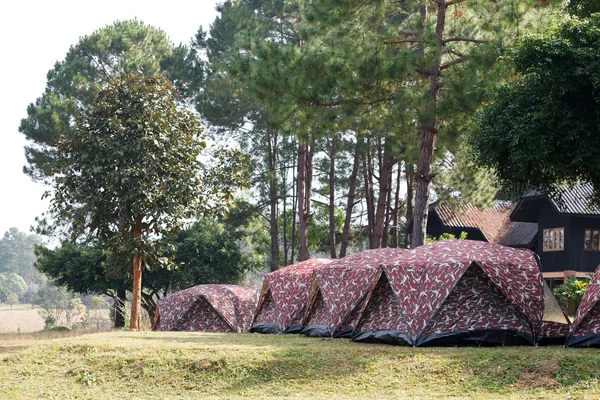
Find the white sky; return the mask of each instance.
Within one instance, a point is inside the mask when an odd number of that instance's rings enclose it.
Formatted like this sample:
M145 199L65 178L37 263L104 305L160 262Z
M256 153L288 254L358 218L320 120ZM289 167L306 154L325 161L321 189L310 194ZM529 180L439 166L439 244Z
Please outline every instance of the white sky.
M40 199L46 187L34 182L21 171L25 163L24 146L26 142L18 130L20 120L25 117L27 106L41 96L45 87L47 73L57 61L63 60L70 46L76 44L81 36L87 35L117 20L136 19L163 30L175 44L188 44L201 25L206 31L216 16L215 5L222 0L168 1L144 0L106 0L102 1L62 0L32 0L28 1L5 1L0 8L0 89L0 239L11 226L27 232L37 216L47 210L48 202Z

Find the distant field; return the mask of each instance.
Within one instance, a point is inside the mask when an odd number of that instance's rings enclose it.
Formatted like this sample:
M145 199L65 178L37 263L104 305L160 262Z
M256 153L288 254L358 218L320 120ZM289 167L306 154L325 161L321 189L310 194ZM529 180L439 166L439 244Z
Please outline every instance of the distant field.
M600 350L522 347L492 348L413 348L351 343L346 339L326 340L288 335L173 333L115 331L60 338L55 334L0 335L0 399L54 398L59 399L211 399L219 398L372 399L600 399Z
M11 311L10 306L2 304L0 307L0 333L32 332L41 331L44 327L44 321L38 314L39 308L32 309L30 305L20 304L14 305Z

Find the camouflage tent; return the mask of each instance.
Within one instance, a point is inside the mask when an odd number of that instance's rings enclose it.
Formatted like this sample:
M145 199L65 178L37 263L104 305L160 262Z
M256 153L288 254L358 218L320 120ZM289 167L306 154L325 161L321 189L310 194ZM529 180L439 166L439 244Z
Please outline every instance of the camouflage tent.
M157 308L158 318L154 328L163 331L194 331L217 332L248 332L257 301L258 291L254 288L232 285L208 284L193 287L172 294L159 301Z
M376 274L374 287L368 294L352 339L357 341L415 345L446 345L535 344L541 332L543 309L543 281L535 254L528 250L515 249L479 241L454 240L433 243L404 253L396 262L384 262Z
M565 346L576 347L600 347L600 266L592 278L576 312L574 319L570 328L569 336Z
M394 262L407 250L386 248L363 251L338 260L314 270L309 291L309 298L306 312L304 317L302 334L309 336L329 336L338 337L351 335L365 297L371 288L380 264Z
M332 261L332 259L312 259L285 267L269 274L265 278L250 332L267 333L299 333L302 328L302 320L308 297L308 290L310 285L313 270Z

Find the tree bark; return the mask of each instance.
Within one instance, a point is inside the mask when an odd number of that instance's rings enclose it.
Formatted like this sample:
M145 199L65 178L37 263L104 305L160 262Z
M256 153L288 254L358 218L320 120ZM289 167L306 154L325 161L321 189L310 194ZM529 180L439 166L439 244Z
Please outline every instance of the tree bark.
M142 257L137 250L133 258L133 280L132 299L130 321L130 331L138 331L141 327L141 302L142 280ZM133 236L137 249L141 246L142 227L141 224L142 218L137 217L133 227Z
M377 204L372 239L371 248L383 248L383 233L387 207L386 206L390 189L389 185L391 181L390 179L394 163L389 153L390 153L389 146L385 145L383 152L383 156L380 163L379 180L379 195Z
M375 214L374 203L373 174L373 166L372 162L371 149L367 148L365 152L363 160L364 166L364 178L365 196L367 211L368 230L369 248L374 248L374 240L373 238Z
M278 204L277 181L277 160L276 156L277 142L277 132L273 135L269 132L267 137L268 141L269 187L270 217L271 252L271 263L270 267L271 271L276 271L279 267L279 243L278 220Z
M413 167L412 163L406 163L405 171L407 186L407 197L406 202L407 206L406 211L406 223L405 228L404 247L408 248L412 241L413 223L413 184L414 176Z
M385 218L382 235L382 248L388 247L389 243L389 233L390 221L392 213L392 199L391 195L392 191L392 185L393 167L392 167L389 174L388 179L388 187L386 205Z
M329 233L330 255L333 259L337 258L336 255L335 209L335 161L336 153L337 137L335 134L331 141L330 158L329 181Z
M295 256L295 249L297 232L296 231L296 220L298 212L297 207L298 209L298 205L297 184L295 187L292 183L292 190L293 194L292 199L293 199L292 210L294 210L292 214L292 221L291 244L291 251L290 264L294 264ZM296 175L295 180L298 180L297 173L297 169L299 169L299 163L296 166Z
M342 234L341 245L339 256L342 258L346 256L348 241L350 230L355 197L357 185L361 151L361 146L360 141L362 140L357 135L357 140L353 163L353 168L350 176L349 185L348 198L347 202L344 226Z
M307 179L307 172L306 168L307 164L307 145L304 143L299 143L298 152L298 165L297 188L297 196L299 224L299 236L300 240L299 259L300 262L308 259L308 227L306 215L306 200L305 195Z
M399 164L397 173L394 205L392 221L393 225L392 248L399 248L399 229L400 201L399 199L400 195L401 173L402 169L400 164Z
M283 239L284 261L284 265L288 266L288 245L287 230L288 226L287 215L287 194L288 192L286 174L287 176L287 165L285 165L282 176L283 186L284 190L283 197L283 217L282 215L283 223Z
M125 327L125 304L127 300L126 295L126 289L118 289L116 295L113 296L114 318L114 328L118 329Z
M441 71L441 64L442 50L444 43L445 24L447 3L443 1L438 1L436 28L436 56L428 75L430 87L427 93L427 107L418 128L418 133L420 141L419 150L419 158L416 177L417 182L412 240L412 249L424 244L426 239L426 231L431 182L433 178L432 169L433 156L437 140L437 103L439 99Z

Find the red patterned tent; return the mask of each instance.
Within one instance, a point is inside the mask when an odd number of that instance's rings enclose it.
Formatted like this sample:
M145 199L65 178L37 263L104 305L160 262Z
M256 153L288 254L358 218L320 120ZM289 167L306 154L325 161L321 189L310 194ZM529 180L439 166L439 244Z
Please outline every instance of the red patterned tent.
M395 344L423 345L516 344L535 344L541 332L543 309L543 282L535 254L528 250L515 249L479 241L452 240L433 243L404 253L396 262L384 262L377 274L373 288L368 294L353 337L354 341L381 342Z
M312 259L285 267L269 274L265 278L250 332L267 333L299 333L302 328L302 320L308 297L308 291L311 281L313 270L334 261L331 259Z
M362 302L372 285L380 264L395 262L407 250L386 248L363 251L336 261L314 270L309 295L307 310L304 317L302 334L309 336L331 336L335 337L349 336L352 332L361 308Z
M576 347L600 347L600 266L591 280L578 308L571 326L568 339L565 346Z
M258 292L255 288L233 285L207 284L209 285L200 285L181 291L172 294L159 301L157 308L158 318L157 329L161 331L194 331L217 332L248 332L256 305Z

